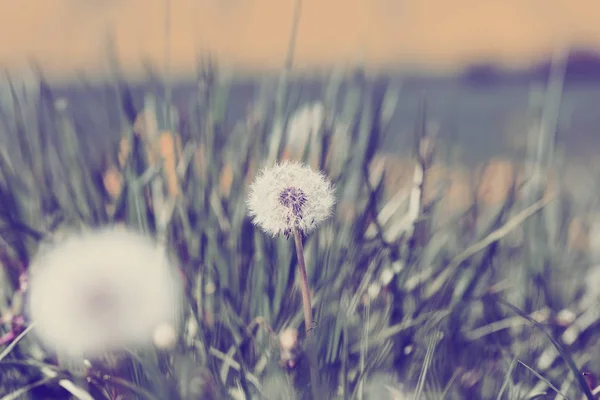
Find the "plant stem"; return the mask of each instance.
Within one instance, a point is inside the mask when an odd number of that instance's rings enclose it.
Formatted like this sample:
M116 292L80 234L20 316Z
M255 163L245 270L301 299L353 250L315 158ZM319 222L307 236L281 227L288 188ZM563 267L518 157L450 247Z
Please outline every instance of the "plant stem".
M297 254L298 266L300 274L304 314L306 333L309 337L312 326L312 309L307 275L305 263L301 232L295 227L293 233L295 241L295 245Z
M294 228L293 232L297 254L298 266L300 272L302 299L303 297L303 307L304 313L307 344L307 352L310 371L313 400L320 399L318 386L319 382L317 372L318 368L318 361L315 336L311 334L312 328L312 309L307 275L302 240L302 233L296 228Z

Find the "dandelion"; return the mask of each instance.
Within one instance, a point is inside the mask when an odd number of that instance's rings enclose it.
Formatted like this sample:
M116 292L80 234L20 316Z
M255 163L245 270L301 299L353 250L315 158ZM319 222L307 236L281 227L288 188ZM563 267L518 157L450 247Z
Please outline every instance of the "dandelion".
M170 324L166 323L162 323L156 328L154 332L153 337L154 344L157 348L166 350L167 349L172 349L176 345L177 339L177 333L174 327Z
M286 328L279 336L279 345L281 352L281 358L280 363L285 366L291 369L296 365L298 358L300 354L300 349L298 339L298 333L296 329L292 328Z
M44 346L66 356L79 356L95 357L105 353L151 342L157 327L175 323L178 315L180 300L180 283L164 248L145 236L122 228L106 228L98 231L87 231L78 235L67 236L58 243L41 250L30 266L31 273L28 312L35 325L36 336Z
M304 164L286 161L269 168L263 169L250 188L250 192L247 201L250 215L253 219L254 224L259 226L266 232L276 236L283 233L287 238L294 235L300 273L305 316L306 330L310 330L312 326L312 312L310 302L310 295L303 252L302 236L311 232L321 223L331 215L331 210L335 201L333 187L323 174L314 171Z
M315 141L325 119L325 107L321 102L315 103L307 103L300 108L292 115L288 124L287 148L295 155L302 154L309 142Z
M253 219L253 223L274 236L284 234L288 239L292 234L294 238L300 276L306 332L308 337L312 328L312 308L303 250L302 235L307 235L330 216L335 200L333 187L323 174L314 171L304 164L293 162L284 162L262 170L259 175L251 186L247 202L249 214ZM316 350L314 346L314 341L311 341L312 351L310 351L311 377L313 392L318 392L317 386L318 380L316 369Z
M253 220L254 224L260 226L265 232L275 236L282 234L289 238L296 228L302 234L308 234L331 215L331 210L335 202L333 187L324 175L314 171L307 166L297 162L285 162L262 170L251 186L247 202L249 213Z

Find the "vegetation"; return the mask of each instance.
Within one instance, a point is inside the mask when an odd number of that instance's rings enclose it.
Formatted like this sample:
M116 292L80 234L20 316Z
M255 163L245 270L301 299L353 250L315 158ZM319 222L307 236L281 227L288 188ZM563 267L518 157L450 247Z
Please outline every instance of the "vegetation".
M536 133L532 169L515 178L497 206L479 204L477 170L467 196L472 199L466 208L449 217L443 186L425 197L428 175L436 163L435 139L427 129L427 104L422 100L420 118L415 123L414 157L410 165L410 181L400 187L389 185L390 170L380 157L382 137L392 133L390 123L399 91L376 76L353 81L340 97L341 76L332 73L322 93L323 119L317 118L313 136L306 119L290 118L296 110L284 76L276 93L264 89L249 108L247 118L226 131L229 84L212 63L201 69L198 94L182 113L172 110L168 88L158 85L145 96L143 113L130 112L127 85L117 75L112 101L123 103L119 140L100 166L90 162L95 153L87 138L95 134L93 124L75 127L68 102L57 98L41 75L40 99L30 99L12 84L10 95L11 112L3 114L3 129L13 146L3 148L0 159L2 294L0 301L3 334L0 349L0 398L138 399L312 398L303 312L294 242L283 237L272 239L251 224L245 202L249 185L260 168L282 159L302 160L327 175L337 188L334 216L303 242L315 323L313 328L322 399L473 399L594 398L593 373L600 372L596 359L598 314L580 298L589 264L586 252L572 245L568 225L585 212L559 184L550 190L544 177L561 172L562 164L552 144L553 111L561 92L552 85L543 117L547 129ZM176 252L185 281L186 308L177 345L171 350L154 349L143 353L124 352L78 365L47 355L30 336L27 319L22 313L27 291L27 266L40 244L70 230L116 223L127 225L156 236ZM100 119L102 108L90 112ZM291 138L289 132L305 133Z

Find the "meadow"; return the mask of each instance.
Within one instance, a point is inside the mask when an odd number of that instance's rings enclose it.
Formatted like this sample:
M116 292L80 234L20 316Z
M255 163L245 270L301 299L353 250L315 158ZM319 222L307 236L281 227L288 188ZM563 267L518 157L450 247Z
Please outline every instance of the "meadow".
M327 73L317 86L284 76L250 82L247 90L232 90L232 78L209 61L199 66L197 79L188 83L188 96L180 95L169 83L150 76L137 92L116 72L112 83L93 88L80 81L77 93L54 87L39 74L33 92L10 79L3 100L0 169L1 276L0 299L0 399L310 399L314 394L309 371L316 364L319 379L316 395L322 399L592 399L598 397L599 350L598 274L594 250L596 194L594 165L573 161L576 146L560 135L562 87L551 81L536 101L504 101L520 111L518 123L498 128L510 110L500 104L490 106L497 114L475 113L473 125L459 110L472 110L486 101L485 87L466 103L452 93L441 99L433 94L406 95L401 82L365 73L360 69ZM42 349L33 336L26 313L28 265L40 246L73 231L114 224L131 227L163 240L175 255L184 281L184 310L174 347L114 352L94 360L63 360ZM331 219L302 240L315 321L313 327L305 327L294 240L266 235L249 220L246 199L249 186L262 168L284 160L298 160L322 172L334 183L336 202ZM515 130L515 141L477 131L488 129ZM459 111L454 120L439 115L446 106ZM461 132L469 125L460 146L449 131Z

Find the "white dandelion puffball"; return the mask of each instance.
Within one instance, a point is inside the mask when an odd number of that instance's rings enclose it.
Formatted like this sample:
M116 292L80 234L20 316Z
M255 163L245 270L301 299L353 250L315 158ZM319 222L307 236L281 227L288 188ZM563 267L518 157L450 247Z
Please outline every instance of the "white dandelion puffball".
M247 205L254 224L259 226L266 232L276 236L282 233L288 238L295 228L307 235L331 215L331 211L335 201L333 186L323 174L315 171L302 163L286 161L264 169L259 174L251 186L247 200Z
M297 151L303 151L308 141L315 137L318 133L325 118L325 108L323 104L319 102L310 104L304 105L293 114L288 124L288 133L287 142L290 147Z
M40 251L30 265L31 274L28 310L29 315L35 325L34 332L45 347L65 355L94 357L109 351L151 343L156 328L166 323L175 323L178 319L181 303L181 279L169 261L166 249L150 238L122 228L106 228L68 236L58 243Z
M174 327L171 324L163 323L155 328L153 335L154 344L157 348L162 349L170 349L174 347L177 341L177 333Z

